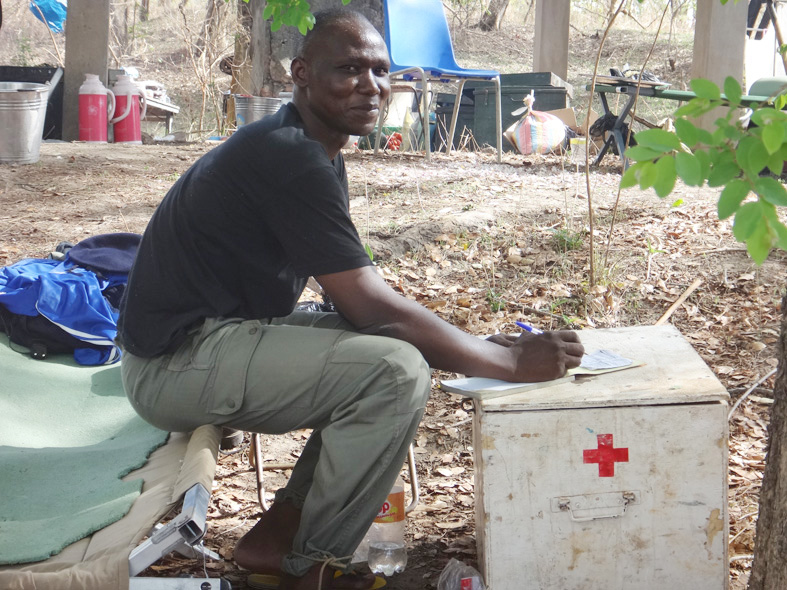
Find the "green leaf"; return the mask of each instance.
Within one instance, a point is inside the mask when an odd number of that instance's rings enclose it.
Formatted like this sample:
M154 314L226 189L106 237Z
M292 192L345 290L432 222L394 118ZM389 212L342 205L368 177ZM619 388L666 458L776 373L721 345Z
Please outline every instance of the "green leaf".
M298 18L296 14L292 10L288 10L282 14L282 21L284 25L290 26L294 26L298 24Z
M675 200L669 207L676 208L684 204L684 200L681 198Z
M762 129L762 142L769 154L773 154L778 151L781 147L785 137L785 132L783 124L779 123L771 123Z
M774 240L769 227L767 223L763 220L761 224L757 226L750 236L745 241L749 254L756 264L761 265L766 259Z
M772 123L787 121L787 113L767 106L768 107L759 107L754 110L751 117L751 121L755 123L758 127L763 127Z
M750 191L750 187L748 183L740 179L736 179L729 182L721 192L718 203L718 214L720 219L726 219L735 213L739 208L741 204Z
M638 185L639 181L639 171L643 165L648 162L643 161L634 164L628 167L622 176L620 183L620 188L623 189L632 187Z
M654 182L653 187L659 197L663 198L670 194L674 188L677 177L676 168L676 160L671 156L664 156L655 163L655 167L657 175L656 181Z
M722 133L725 138L734 142L739 140L742 135L741 129L736 126L729 124L726 120L722 119L718 119L716 122L717 128Z
M752 145L752 149L749 155L749 166L748 171L751 176L755 176L765 169L769 158L768 152L761 139Z
M267 3L266 3L265 7L263 10L262 18L265 20L269 19L273 13L274 8L271 4Z
M769 219L769 223L776 236L776 240L775 245L779 248L783 250L787 250L787 227L780 221L778 219L774 220Z
M761 209L758 202L749 202L740 207L735 215L733 226L733 234L738 241L745 242L754 232L757 226L764 221Z
M698 137L698 141L706 145L714 145L714 141L713 136L710 132L704 129L697 128Z
M625 151L625 156L630 159L636 161L644 161L653 160L661 156L663 152L662 151L658 151L642 145L638 145L627 148Z
M735 155L730 149L715 150L711 154L711 160L712 166L710 174L708 176L708 185L711 187L718 187L724 185L741 174L741 169L735 159Z
M770 223L779 219L778 214L776 207L772 204L760 198L759 203L763 215L766 220Z
M653 186L658 178L658 171L654 163L650 162L642 162L642 167L638 171L638 176L640 187L644 190Z
M710 161L710 157L709 152L703 149L695 151L694 155L697 160L700 164L701 174L702 179L707 179L710 173L711 168Z
M767 168L772 172L779 174L784 167L784 159L781 154L781 149L774 154L769 157L767 164Z
M702 173L702 169L700 161L696 159L694 155L683 152L676 153L675 162L677 173L686 184L690 186L701 186L703 182Z
M725 133L727 125L720 128L717 127L712 133L712 139L710 145L721 147L727 146L729 142L727 140Z
M736 151L736 159L740 167L751 177L756 176L766 165L768 158L768 153L761 139L755 136L748 135L739 142Z
M731 76L725 77L724 86L724 93L729 102L737 106L740 102L742 94L742 90L740 85L736 79Z
M782 207L787 206L787 191L783 185L777 180L771 177L760 177L755 182L755 192L767 202L773 205Z
M372 262L374 261L374 257L373 252L369 244L368 243L364 245L364 248L367 254Z
M678 118L674 123L677 135L680 140L691 148L695 146L699 141L699 132L698 128L686 119Z
M717 106L713 103L707 99L701 98L697 98L690 101L676 110L674 115L677 117L690 117L692 118L697 117L711 110Z
M681 149L680 141L677 135L662 129L647 129L636 134L635 138L638 144L660 152L667 152Z
M690 84L691 88L698 97L713 100L719 100L721 97L721 93L717 85L709 80L699 78L701 79L693 79Z

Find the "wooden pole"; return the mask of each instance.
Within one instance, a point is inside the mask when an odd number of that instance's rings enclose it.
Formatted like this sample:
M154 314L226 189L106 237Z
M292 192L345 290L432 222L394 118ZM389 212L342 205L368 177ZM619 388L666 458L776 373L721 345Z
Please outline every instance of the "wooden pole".
M770 13L773 24L776 37L779 47L778 52L782 60L786 73L787 71L787 56L780 50L785 44L775 8L774 8L772 0L767 0L767 7Z
M658 326L666 323L666 322L680 305L701 285L703 279L697 278L672 305L658 321L654 324Z

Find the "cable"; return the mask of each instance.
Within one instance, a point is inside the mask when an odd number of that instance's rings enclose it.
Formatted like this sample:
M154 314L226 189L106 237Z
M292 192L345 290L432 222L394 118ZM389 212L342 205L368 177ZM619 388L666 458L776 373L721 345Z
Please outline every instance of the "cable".
M205 549L205 545L203 540L200 541L200 546L202 550L201 553L202 554L203 570L204 576L206 579L210 577L207 572L206 561L207 558Z

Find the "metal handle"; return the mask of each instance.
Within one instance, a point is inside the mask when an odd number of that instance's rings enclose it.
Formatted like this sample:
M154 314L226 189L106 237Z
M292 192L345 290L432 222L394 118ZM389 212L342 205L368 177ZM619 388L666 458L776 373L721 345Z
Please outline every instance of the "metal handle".
M552 498L552 512L568 512L572 521L577 522L586 522L597 520L623 517L630 505L639 504L640 496L639 492L633 491L617 492L568 497Z

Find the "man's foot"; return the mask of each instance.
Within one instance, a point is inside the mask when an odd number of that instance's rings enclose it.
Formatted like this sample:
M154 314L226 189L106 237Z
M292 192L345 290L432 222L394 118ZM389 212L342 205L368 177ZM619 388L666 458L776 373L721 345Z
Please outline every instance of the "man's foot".
M274 502L270 509L264 513L256 525L238 541L234 551L234 561L240 566L255 573L280 575L282 559L292 551L292 544L300 523L301 511L289 502Z
M318 563L311 567L309 571L303 576L299 577L288 574L283 575L279 590L369 590L375 585L375 576L371 573L360 573L344 574L335 578L335 570L328 566L323 569L322 564ZM322 585L319 584L322 571Z

